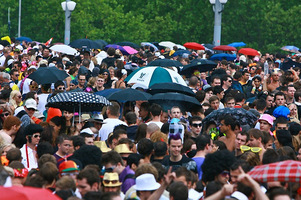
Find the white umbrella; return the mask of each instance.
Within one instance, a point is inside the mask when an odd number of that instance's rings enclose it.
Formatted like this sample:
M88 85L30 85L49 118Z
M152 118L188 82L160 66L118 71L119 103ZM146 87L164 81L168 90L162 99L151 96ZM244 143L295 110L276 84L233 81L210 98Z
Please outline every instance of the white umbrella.
M171 51L175 45L176 47L176 44L170 41L163 41L159 43L160 46L167 47L168 47Z
M67 45L63 44L56 44L58 45L53 45L53 46L49 48L53 51L54 51L62 53L69 55L75 55L77 52L77 50Z
M154 84L157 83L165 83L170 82L177 83L182 85L187 86L187 85L183 78L176 72L170 69L161 67L147 66L148 67L143 67L136 70L129 75L125 80L128 84L133 83L143 85L148 88Z
M182 46L184 45L176 44L176 45L180 51L180 49L185 50L186 50L186 47Z

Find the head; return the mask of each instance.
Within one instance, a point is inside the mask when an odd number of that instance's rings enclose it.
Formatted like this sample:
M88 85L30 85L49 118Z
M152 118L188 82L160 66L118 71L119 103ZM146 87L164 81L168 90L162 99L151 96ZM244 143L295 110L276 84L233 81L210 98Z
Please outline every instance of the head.
M235 104L235 98L233 97L226 97L225 100L224 106L228 108L234 108Z
M282 92L278 92L275 94L274 101L277 107L278 106L284 106L286 102L286 98L284 93Z
M288 130L288 120L284 117L278 117L275 121L275 130Z
M263 136L264 138L262 131L252 128L254 129L250 129L248 132L250 137L249 144L250 147L262 147L263 143Z
M215 110L217 110L219 108L220 100L216 95L214 95L209 98L209 102L212 109L213 108Z
M84 196L87 192L92 191L98 191L99 189L99 185L100 181L99 174L95 169L89 168L81 171L80 172L77 176L77 187L81 195Z
M189 124L191 132L193 137L197 137L201 132L202 126L202 118L198 116L194 116L189 119Z
M171 108L171 118L176 118L180 119L182 116L182 112L180 108L176 106L175 106Z
M179 158L177 157L181 156L181 151L183 147L182 140L183 139L174 139L170 138L169 141L169 145L168 143L169 148L169 152L170 156L174 158Z
M26 134L27 144L36 145L39 143L41 135L41 133L43 130L43 128L39 125L35 124L31 124L27 126L26 125L24 132Z
M211 86L213 87L222 85L221 84L221 78L217 76L213 77L212 76L212 81Z
M235 144L235 149L238 151L240 151L240 146L243 145L247 145L249 140L249 136L248 132L243 132L245 131L241 132L236 135Z
M56 144L57 142L58 151L60 154L61 155L65 155L69 154L69 152L72 146L72 141L70 137L66 135L63 134L57 137L57 139Z
M235 130L235 120L231 115L228 115L224 116L222 119L221 117L220 126L219 125L221 133L225 133L226 134L230 132Z

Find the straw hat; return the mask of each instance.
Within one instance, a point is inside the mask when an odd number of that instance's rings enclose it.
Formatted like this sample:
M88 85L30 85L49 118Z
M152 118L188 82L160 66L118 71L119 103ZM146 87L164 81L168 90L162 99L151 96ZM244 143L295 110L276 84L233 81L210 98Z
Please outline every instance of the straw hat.
M116 187L121 186L122 183L119 181L119 177L118 173L114 172L110 173L112 172L108 173L110 172L106 172L104 175L103 180L103 185L106 187Z
M120 154L123 153L134 153L129 149L128 145L124 144L120 144L118 145L113 149Z

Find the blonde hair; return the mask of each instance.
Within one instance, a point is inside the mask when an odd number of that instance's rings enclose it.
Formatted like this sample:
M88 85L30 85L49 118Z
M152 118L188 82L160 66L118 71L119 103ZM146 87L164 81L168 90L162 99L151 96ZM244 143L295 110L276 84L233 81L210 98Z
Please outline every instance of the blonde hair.
M20 91L16 90L14 90L10 93L9 102L14 108L16 108L20 105L17 105L17 103L14 98L16 97L16 95L20 93L21 95Z
M168 139L167 135L163 133L159 130L157 131L156 131L151 135L150 140L155 143L156 142L162 141L163 142L167 143Z

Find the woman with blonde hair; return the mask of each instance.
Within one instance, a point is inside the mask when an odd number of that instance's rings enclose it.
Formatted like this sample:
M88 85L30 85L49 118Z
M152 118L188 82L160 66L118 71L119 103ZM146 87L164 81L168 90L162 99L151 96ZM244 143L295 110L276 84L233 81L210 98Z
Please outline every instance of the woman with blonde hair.
M297 105L294 103L292 103L287 106L288 107L290 111L290 116L289 114L290 118L289 116L291 122L295 122L299 124L300 124L300 121L298 116L298 112Z
M14 110L22 104L22 96L20 92L21 91L15 90L13 90L10 94L9 102L11 110L12 110L13 113L14 111Z

